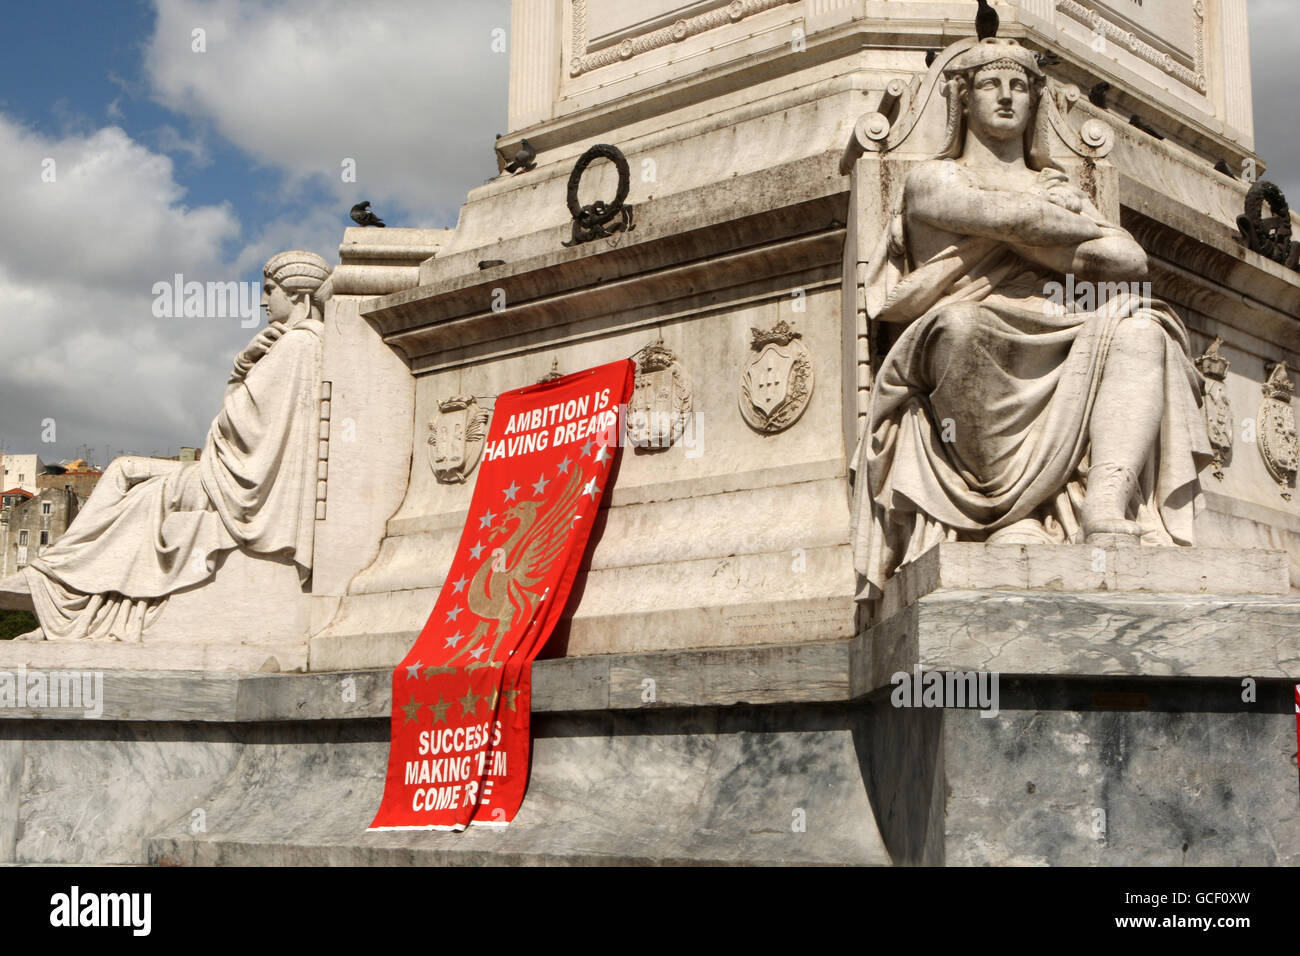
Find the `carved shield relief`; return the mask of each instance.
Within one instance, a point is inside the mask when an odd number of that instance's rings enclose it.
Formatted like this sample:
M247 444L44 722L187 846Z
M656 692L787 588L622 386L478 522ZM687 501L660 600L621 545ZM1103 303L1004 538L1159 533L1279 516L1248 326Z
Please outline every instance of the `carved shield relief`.
M1290 500L1300 462L1300 444L1297 439L1295 418L1291 402L1294 391L1285 362L1279 362L1272 370L1268 381L1263 384L1264 397L1259 409L1257 423L1257 442L1268 471L1278 483L1283 498Z
M636 447L648 451L660 451L669 448L682 434L692 409L692 395L689 380L672 351L663 347L662 341L638 352L634 389L627 410L627 432L629 441Z
M458 396L439 402L439 413L428 425L429 435L427 439L429 462L438 482L450 484L465 482L479 461L486 437L490 411L479 407L474 396Z
M752 329L751 355L741 375L739 403L741 414L749 425L759 432L774 433L788 428L800 418L810 401L814 380L811 357L800 339L802 335L782 320L771 330Z

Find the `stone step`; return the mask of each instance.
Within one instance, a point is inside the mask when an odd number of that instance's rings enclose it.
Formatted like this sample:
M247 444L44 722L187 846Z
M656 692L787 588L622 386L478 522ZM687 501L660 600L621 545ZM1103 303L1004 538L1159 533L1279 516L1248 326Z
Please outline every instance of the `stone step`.
M890 618L865 630L855 641L851 685L855 694L869 693L889 685L895 674L922 671L970 672L1067 677L1139 677L1300 679L1300 597L1200 595L947 589L931 593Z
M982 590L991 589L1039 590L1055 592L1152 592L1172 594L1287 594L1290 589L1287 552L1277 550L1164 547L1095 547L1087 545L1031 545L942 542L902 568L885 584L877 619L882 621L930 593L942 589Z
M513 865L781 864L891 865L867 795L866 768L854 744L863 734L862 715L847 708L810 706L781 714L758 708L644 712L636 714L535 715L529 789L517 818L506 828L474 827L465 832L413 831L366 832L381 799L388 751L388 720L352 722L345 739L297 738L290 727L251 729L235 765L218 788L203 797L203 832L196 833L190 812L145 841L149 863L179 865Z

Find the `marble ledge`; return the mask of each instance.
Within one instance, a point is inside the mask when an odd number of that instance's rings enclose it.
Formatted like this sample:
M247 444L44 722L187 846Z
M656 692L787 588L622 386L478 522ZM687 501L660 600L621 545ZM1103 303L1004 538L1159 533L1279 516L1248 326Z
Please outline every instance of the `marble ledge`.
M1259 595L1218 596L946 589L931 594L853 639L826 642L538 660L534 665L533 710L544 714L757 705L847 703L888 687L893 673L912 670L981 671L1047 679L1112 677L1289 680L1300 679L1300 599ZM384 669L294 674L254 674L104 669L101 713L92 716L75 709L0 707L0 719L92 719L125 721L251 723L388 719L391 712L391 671Z

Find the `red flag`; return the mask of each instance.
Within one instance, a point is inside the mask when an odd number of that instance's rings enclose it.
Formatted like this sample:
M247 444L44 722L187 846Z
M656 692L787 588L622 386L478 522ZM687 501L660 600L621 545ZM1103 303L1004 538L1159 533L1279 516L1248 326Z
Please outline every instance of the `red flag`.
M416 643L394 672L392 734L384 798L370 829L462 829L468 825L508 825L522 802L527 780L530 740L531 664L559 622L579 569L597 510L609 483L620 434L620 409L632 394L634 363L627 359L498 396L464 531L434 608Z

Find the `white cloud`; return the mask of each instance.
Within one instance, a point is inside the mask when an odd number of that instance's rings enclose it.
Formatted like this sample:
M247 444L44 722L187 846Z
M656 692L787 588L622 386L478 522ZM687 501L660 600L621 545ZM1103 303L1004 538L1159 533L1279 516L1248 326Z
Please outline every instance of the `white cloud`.
M145 64L154 97L165 106L207 123L259 162L282 170L293 179L315 177L339 198L340 225L353 201L369 198L383 215L385 205L405 207L410 217L392 225L451 225L468 189L497 174L492 152L495 134L505 132L508 54L491 52L491 29L510 26L507 0L455 4L413 0L372 0L363 5L343 0L287 0L275 3L250 3L233 0L156 0L158 23L146 49ZM342 162L356 160L357 183L342 182ZM193 30L205 30L206 52L192 51Z
M128 446L147 454L168 441L178 444L200 441L220 398L227 358L251 334L234 320L158 319L152 315L153 285L179 272L199 280L237 278L222 254L223 244L239 238L240 227L229 204L187 207L170 159L146 149L117 127L56 138L38 134L0 114L0 180L6 184L6 211L13 227L0 234L0 301L3 305L3 359L0 366L0 439L9 451L38 451L48 458L60 457L78 444ZM39 444L43 419L55 419L58 439L54 452ZM53 182L43 181L48 159L53 161Z

